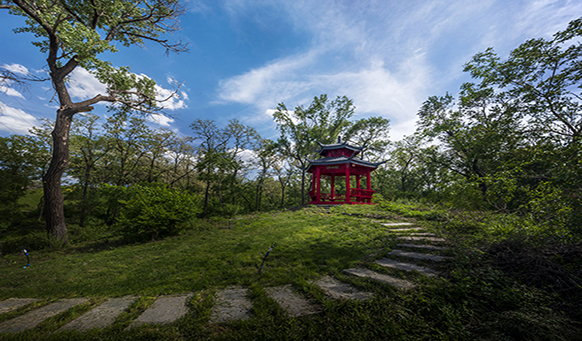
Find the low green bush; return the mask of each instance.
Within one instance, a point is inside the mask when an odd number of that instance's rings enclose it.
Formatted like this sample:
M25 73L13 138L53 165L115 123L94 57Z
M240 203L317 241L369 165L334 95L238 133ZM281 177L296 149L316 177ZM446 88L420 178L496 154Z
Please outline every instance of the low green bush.
M168 188L164 186L149 187L143 186L135 186L129 189L130 200L120 201L123 205L120 212L120 218L118 223L125 238L131 241L141 241L157 239L178 234L186 225L193 218L201 211L198 197L189 193Z
M47 237L46 232L42 231L34 231L22 236L7 236L3 238L0 242L0 254L12 254L21 252L21 247L25 247L28 250L39 250L44 249L50 246L50 242Z

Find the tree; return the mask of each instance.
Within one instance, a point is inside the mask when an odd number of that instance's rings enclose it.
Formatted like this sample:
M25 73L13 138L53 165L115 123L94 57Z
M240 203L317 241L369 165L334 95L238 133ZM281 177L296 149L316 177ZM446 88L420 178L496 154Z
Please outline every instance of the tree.
M61 178L69 163L69 133L73 117L76 113L93 111L93 104L101 102L115 103L140 110L151 111L157 110L153 80L132 74L127 67L113 67L111 63L98 58L104 51L116 52L115 42L127 47L136 44L142 46L146 40L161 44L168 51L183 51L186 47L180 43L172 44L159 36L178 29L174 19L183 11L177 0L109 1L50 1L0 0L0 8L9 9L11 14L26 17L26 25L16 29L16 33L27 32L33 34L41 40L33 42L47 57L46 61L51 81L59 103L53 133L53 155L48 169L43 179L46 213L46 230L56 239L68 244L68 238L63 208L63 195L61 189ZM92 98L75 103L70 96L66 81L71 72L79 67L84 68L95 75L99 81L107 86L107 94L99 94Z
M350 140L356 145L366 147L366 149L361 152L359 158L377 159L384 153L389 143L388 137L388 133L390 129L390 120L382 117L373 116L371 117L361 119L352 124L347 131L345 140Z
M0 231L5 224L9 223L19 216L20 211L18 205L18 199L23 196L33 180L37 180L41 177L43 168L46 163L46 155L48 151L44 146L37 144L33 137L18 135L13 135L9 137L0 137L0 215L4 217L4 221L0 222Z
M74 119L71 138L70 138L72 146L71 159L70 175L76 176L79 181L82 188L81 203L81 210L79 216L79 224L82 228L85 224L85 219L90 208L89 201L89 190L90 186L95 184L95 179L94 172L100 159L107 154L108 150L104 137L99 134L99 129L97 121L100 119L97 115L86 114Z
M355 108L352 101L345 96L339 97L332 101L328 101L327 95L323 94L318 97L314 97L313 102L306 108L300 105L293 111L288 110L284 103L279 104L273 116L281 135L278 141L279 150L282 154L296 161L296 165L301 171L301 205L305 205L305 186L306 170L310 157L316 158L317 143L328 144L336 140L338 136L349 124L348 120L353 115Z

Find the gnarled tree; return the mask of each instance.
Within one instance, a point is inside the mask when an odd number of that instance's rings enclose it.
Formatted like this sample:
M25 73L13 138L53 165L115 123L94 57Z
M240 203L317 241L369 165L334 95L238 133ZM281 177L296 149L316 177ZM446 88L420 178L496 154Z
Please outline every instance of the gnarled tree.
M136 44L142 46L147 40L159 44L169 51L179 52L185 50L185 46L180 43L172 44L160 36L178 29L176 18L183 11L177 0L155 0L131 1L111 0L107 1L95 0L86 1L66 0L18 0L10 1L0 0L0 8L9 10L11 14L25 17L25 25L14 31L18 33L31 33L40 40L32 42L45 55L51 81L59 103L53 132L53 153L50 165L43 178L47 232L56 239L68 243L68 238L63 209L63 196L61 190L61 177L65 171L69 162L69 133L73 116L78 113L92 111L95 103L108 102L134 109L149 112L159 110L154 89L154 81L146 77L140 77L130 72L129 67L114 67L110 62L100 59L99 55L107 51L116 53L115 42L125 46ZM99 94L92 98L78 102L72 100L66 82L72 71L80 67L86 69L107 87L107 93Z

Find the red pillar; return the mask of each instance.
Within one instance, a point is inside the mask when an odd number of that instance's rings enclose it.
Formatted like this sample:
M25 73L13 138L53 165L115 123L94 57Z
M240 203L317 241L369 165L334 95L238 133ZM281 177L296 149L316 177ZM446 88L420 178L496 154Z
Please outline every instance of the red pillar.
M318 202L322 201L319 199L321 198L320 191L320 168L318 167L316 167L316 201Z
M351 192L350 185L350 166L352 166L348 163L347 165L346 163L346 174L345 172L346 180L346 202L348 203L352 202L350 200L350 190Z
M367 190L370 191L371 189L371 171L369 168L367 171ZM371 199L367 199L366 202L369 204L371 204Z
M333 175L331 175L331 198L334 199L335 199L335 176Z

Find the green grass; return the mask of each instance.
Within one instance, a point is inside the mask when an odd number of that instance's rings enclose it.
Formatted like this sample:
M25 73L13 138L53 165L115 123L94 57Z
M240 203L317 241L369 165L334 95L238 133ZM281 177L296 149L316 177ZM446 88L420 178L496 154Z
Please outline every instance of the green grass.
M23 210L27 211L32 210L37 208L43 195L43 190L41 189L37 189L33 190L29 190L26 195L19 199L18 202L21 205L23 205Z
M24 269L25 259L23 255L9 254L0 258L0 299L12 297L33 297L43 299L33 305L0 316L0 321L21 315L35 307L66 297L89 297L88 303L52 318L34 330L14 335L2 335L7 340L202 340L509 340L578 340L582 329L579 316L559 307L562 299L549 291L526 285L518 279L507 275L493 263L482 243L490 235L500 240L503 228L482 228L489 221L480 214L455 215L447 211L412 203L394 203L387 205L334 207L329 214L317 208L243 216L233 220L232 228L228 228L228 219L201 220L190 230L177 237L141 244L124 244L114 231L105 229L82 232L75 227L72 234L83 233L90 239L59 250L31 250L31 267ZM429 230L445 234L455 248L447 254L456 257L452 263L431 266L443 272L443 277L432 278L387 269L373 264L372 260L385 256L398 242L378 221L415 221ZM141 296L111 327L80 333L74 331L51 333L106 298L126 295ZM208 321L216 290L231 285L241 285L250 288L253 319L227 324L211 325ZM160 295L193 292L187 316L170 325L142 326L126 332L126 327ZM282 308L266 295L264 287L293 283L296 290L323 308L322 313L298 318L288 318ZM343 302L329 299L310 280L329 275L375 294L375 298L365 302ZM418 288L404 292L369 280L343 275L342 269L357 266L414 281ZM266 262L262 277L258 277L258 268L267 250L272 243L277 243Z
M258 267L270 244L277 243L268 258L260 282L266 285L276 285L314 278L328 273L333 274L361 262L363 256L385 246L386 240L384 229L363 219L355 219L342 215L328 214L310 210L295 212L285 212L247 216L235 221L232 228L227 230L227 221L212 224L201 222L201 226L180 236L143 244L127 245L116 245L115 238L80 244L61 251L30 251L32 266L22 269L25 258L21 255L7 255L1 260L2 272L0 276L0 298L19 297L38 297L43 298L93 296L156 295L203 290L215 287L236 284L250 285L258 280Z

